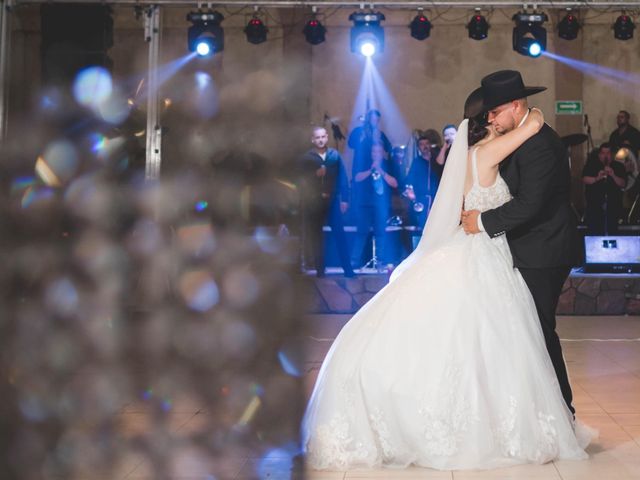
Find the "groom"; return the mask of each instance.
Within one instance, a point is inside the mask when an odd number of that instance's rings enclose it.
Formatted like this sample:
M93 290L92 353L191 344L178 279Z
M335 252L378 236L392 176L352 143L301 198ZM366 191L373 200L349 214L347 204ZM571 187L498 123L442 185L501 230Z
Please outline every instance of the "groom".
M497 208L481 213L475 210L463 212L462 224L466 233L471 234L485 231L491 238L506 233L514 263L514 267L518 268L532 294L545 338L546 346L554 367L564 399L571 412L576 414L572 404L572 393L558 335L555 330L556 324L555 312L562 289L573 263L573 248L576 232L575 218L570 207L570 170L566 149L555 131L545 124L539 132L528 140L500 165L500 171L514 199ZM526 87L519 72L510 70L502 70L482 78L483 110L488 113L488 122L494 126L498 134L507 133L522 124L528 115L527 97L545 90L545 87Z

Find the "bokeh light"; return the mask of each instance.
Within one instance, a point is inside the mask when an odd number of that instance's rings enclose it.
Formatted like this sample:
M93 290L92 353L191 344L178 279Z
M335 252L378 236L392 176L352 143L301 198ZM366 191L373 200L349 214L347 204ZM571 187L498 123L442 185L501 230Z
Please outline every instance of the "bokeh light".
M295 377L301 377L303 372L302 366L303 362L303 353L300 347L303 344L299 338L297 343L282 347L278 353L278 358L283 370L288 374Z
M0 301L4 381L0 382L6 437L14 440L0 459L0 471L12 470L6 478L121 478L134 468L147 478L178 477L195 464L205 478L228 478L228 459L261 458L267 451L297 439L300 409L292 408L301 390L300 379L285 373L277 354L281 348L290 362L293 357L280 339L301 329L297 304L304 296L289 275L293 269L286 252L287 238L278 234L280 203L271 159L250 152L260 141L233 123L213 135L210 121L221 109L217 70L181 70L189 59L181 57L164 70L160 110L163 127L167 125L160 180L145 179L145 144L148 83L121 63L115 65L113 77L105 68L91 67L68 76L69 81L19 97L26 101L33 95L32 112L20 112L8 132L21 132L3 148L3 206L0 216L4 226L2 255L7 261L0 276ZM242 76L235 100L249 101L248 112L270 115L285 90L277 76L262 68L259 73ZM235 131L242 131L241 149L227 153ZM139 38L146 55L131 58L130 66L147 65L147 45ZM214 68L223 59L212 58Z
M95 109L101 119L110 124L118 125L126 120L130 113L131 109L131 105L128 104L126 96L121 92L115 90L106 98L95 105Z
M22 177L18 177L12 180L11 185L11 194L22 193L26 189L30 187L35 185L36 181L36 178L32 176L24 176Z
M79 295L76 288L69 278L64 277L56 280L50 284L47 288L45 296L45 301L48 308L52 311L60 315L67 316L72 315L77 309L79 301Z
M234 307L239 308L243 308L247 307L257 300L260 290L260 284L254 274L246 268L239 267L231 269L225 276L223 285L223 289L227 302Z
M77 102L84 106L95 108L99 108L101 103L109 98L113 90L113 85L110 73L105 69L101 67L90 67L80 71L76 77L73 86L73 93Z
M188 271L182 275L179 281L180 291L185 302L188 307L196 311L203 312L211 309L218 303L219 297L218 287L210 274L204 270Z
M58 187L67 182L74 174L78 166L78 155L73 144L64 140L54 142L47 147L42 155L37 158L35 169L38 176L46 185L53 187Z
M28 208L38 204L44 201L50 200L54 197L54 193L53 189L46 187L33 186L27 188L22 196L21 200L21 204L22 208Z

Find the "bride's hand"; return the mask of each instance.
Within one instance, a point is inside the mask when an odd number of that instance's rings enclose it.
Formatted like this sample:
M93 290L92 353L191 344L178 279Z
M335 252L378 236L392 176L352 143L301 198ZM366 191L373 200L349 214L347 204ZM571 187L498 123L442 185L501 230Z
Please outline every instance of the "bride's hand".
M525 123L532 124L536 126L537 130L540 130L544 124L544 116L541 110L537 108L532 108L529 113L529 114Z

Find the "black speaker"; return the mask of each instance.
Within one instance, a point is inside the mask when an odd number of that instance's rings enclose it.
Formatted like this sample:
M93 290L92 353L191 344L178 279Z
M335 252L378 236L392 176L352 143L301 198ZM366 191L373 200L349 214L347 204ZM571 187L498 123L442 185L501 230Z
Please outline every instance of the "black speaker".
M44 4L40 7L42 42L41 48L42 60L42 73L43 83L54 83L71 81L80 69L90 66L102 66L108 69L112 69L112 62L107 53L108 49L113 46L113 23L111 6L103 5L75 4Z

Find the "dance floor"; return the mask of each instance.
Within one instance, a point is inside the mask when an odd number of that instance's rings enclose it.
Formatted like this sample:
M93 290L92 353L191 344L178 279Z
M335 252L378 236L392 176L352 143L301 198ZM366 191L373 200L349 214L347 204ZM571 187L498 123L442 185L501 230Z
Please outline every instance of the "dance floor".
M346 472L307 471L304 478L316 480L361 479L419 479L484 480L488 479L565 480L617 480L640 479L640 316L559 317L559 330L572 381L578 415L584 422L598 429L601 435L588 449L591 459L584 461L562 461L541 465L527 465L489 471L439 471L421 468L411 468L404 470L358 470ZM168 477L174 480L228 480L271 479L276 480L301 479L290 471L291 459L275 455L269 459L254 458L250 455L235 458L201 459L196 461L187 453L175 455ZM311 327L309 331L305 375L306 394L309 395L322 361L333 340L350 315L312 315L306 318ZM207 408L186 401L176 403L173 408L169 427L177 438L206 430L209 426ZM118 417L119 434L125 437L134 436L151 428L148 412L136 403L124 407ZM96 480L155 480L152 465L132 454L130 460L118 466L116 475L108 477L95 477ZM94 480L93 476L81 479Z
M640 479L640 316L618 316L612 317L592 316L588 317L558 317L558 328L571 378L578 417L591 426L599 429L599 437L588 449L591 458L586 461L560 461L542 465L526 465L491 471L439 471L421 468L412 468L400 471L388 470L360 470L345 472L331 472L309 471L307 477L312 480L363 479L442 479L469 480L473 479L580 480L617 480ZM318 315L308 317L312 325L307 351L306 388L309 395L323 358L337 333L350 315ZM274 472L273 478L290 478Z

